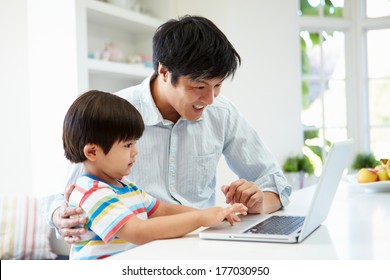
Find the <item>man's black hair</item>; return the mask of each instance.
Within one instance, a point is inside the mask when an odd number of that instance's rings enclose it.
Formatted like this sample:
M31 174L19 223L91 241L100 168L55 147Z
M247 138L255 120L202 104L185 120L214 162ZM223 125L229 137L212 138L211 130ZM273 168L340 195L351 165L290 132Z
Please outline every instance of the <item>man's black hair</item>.
M161 25L156 31L153 38L153 62L154 70L158 75L158 69L160 62L171 74L171 83L176 86L177 80L180 76L187 76L192 80L218 78L225 78L234 74L237 68L241 63L241 59L239 55L223 33L213 22L206 18L198 16L191 16L187 15L177 20L173 19Z

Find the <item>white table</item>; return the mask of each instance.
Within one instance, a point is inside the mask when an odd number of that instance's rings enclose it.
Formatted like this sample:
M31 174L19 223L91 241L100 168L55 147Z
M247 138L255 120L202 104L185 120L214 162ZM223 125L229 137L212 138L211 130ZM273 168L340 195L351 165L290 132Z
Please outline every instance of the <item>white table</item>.
M333 260L337 259L354 260L360 259L365 260L390 260L390 192L368 193L363 190L349 187L341 182L327 220L319 228L300 244L285 244L235 241L215 241L199 239L198 234L199 230L193 232L182 238L154 241L108 258L110 259L133 260L148 260L152 259L163 260L175 259L190 260L232 260L236 259L259 260ZM313 186L292 193L291 204L282 212L294 214L302 214L306 212L313 192Z

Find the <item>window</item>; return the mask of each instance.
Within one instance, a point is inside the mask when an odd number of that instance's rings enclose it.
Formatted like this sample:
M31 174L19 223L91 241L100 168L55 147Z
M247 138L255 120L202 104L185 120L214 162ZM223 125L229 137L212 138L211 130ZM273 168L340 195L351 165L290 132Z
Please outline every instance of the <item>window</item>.
M346 101L344 41L344 33L339 31L322 31L318 33L306 31L301 31L302 51L302 87L303 109L301 116L305 138L305 148L304 152L313 160L317 162L317 165L321 165L321 160L332 142L347 138Z
M390 1L388 0L372 0L370 1L366 0L366 14L368 18L375 18L389 16L390 14Z
M385 38L390 38L390 29L381 29L379 30L369 30L367 33L367 44L368 94L370 137L370 147L374 154L379 158L384 157L388 157L390 153L390 51L390 42Z
M332 142L348 138L347 137L346 88L345 51L345 35L343 30L337 30L330 23L334 20L338 20L344 16L344 1L329 1L301 0L299 13L302 17L309 16L309 20L305 22L301 26L300 38L301 40L301 54L302 62L301 66L302 82L302 109L301 117L305 142L305 146L303 150L304 154L308 156L315 165L317 175L321 172L322 160L325 157L326 153Z
M387 39L390 35L390 0L367 1L337 0L300 0L300 28L302 67L302 96L303 106L301 117L305 139L304 153L310 157L316 164L316 174L320 172L322 164L321 160L332 142L348 138L355 138L356 152L373 152L377 158L385 158L389 156L390 138L390 112L388 108L390 103L390 63L383 63L390 60L390 44Z

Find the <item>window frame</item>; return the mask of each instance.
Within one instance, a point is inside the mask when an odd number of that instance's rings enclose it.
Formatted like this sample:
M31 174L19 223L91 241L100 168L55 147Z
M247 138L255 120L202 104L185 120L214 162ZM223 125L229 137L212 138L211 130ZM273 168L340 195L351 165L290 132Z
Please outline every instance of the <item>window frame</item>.
M358 1L345 0L344 7L344 18L324 17L321 12L319 16L299 16L299 31L320 32L324 30L329 31L339 31L344 32L345 38L345 71L347 133L348 137L355 139L355 153L362 152L370 152L370 131L371 129L369 117L369 86L367 58L367 32L371 30L386 29L390 28L390 16L374 18L367 18L366 13L366 0L356 0Z

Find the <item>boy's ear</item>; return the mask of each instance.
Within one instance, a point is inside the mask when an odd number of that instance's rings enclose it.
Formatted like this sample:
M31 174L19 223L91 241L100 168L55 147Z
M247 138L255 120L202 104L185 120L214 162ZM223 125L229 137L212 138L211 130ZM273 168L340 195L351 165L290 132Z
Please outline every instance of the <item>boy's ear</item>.
M91 161L95 161L97 156L98 148L96 144L93 144L89 143L85 145L83 151L86 158Z

